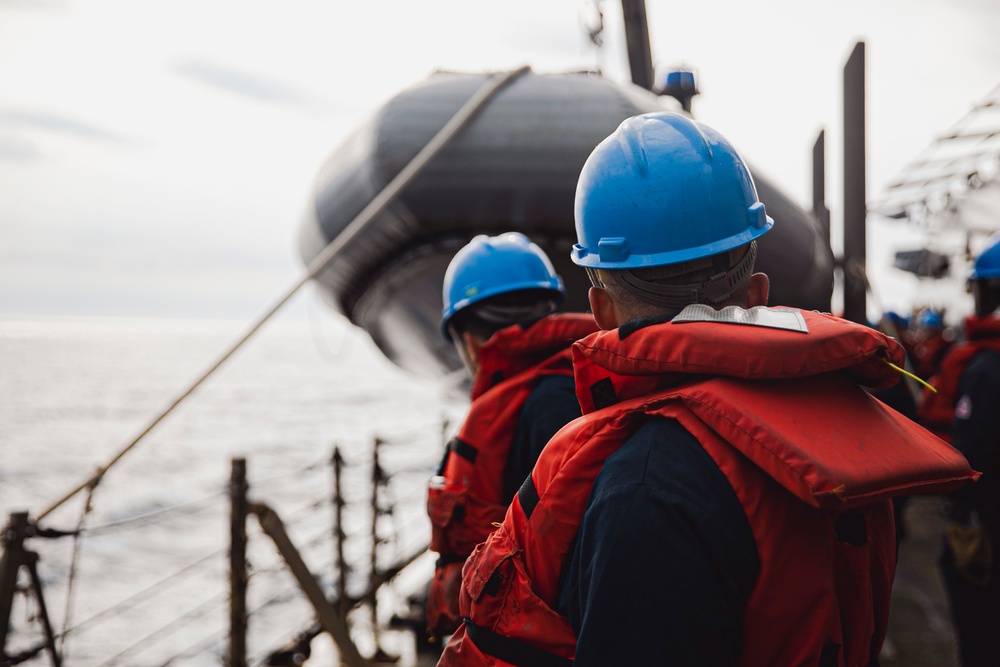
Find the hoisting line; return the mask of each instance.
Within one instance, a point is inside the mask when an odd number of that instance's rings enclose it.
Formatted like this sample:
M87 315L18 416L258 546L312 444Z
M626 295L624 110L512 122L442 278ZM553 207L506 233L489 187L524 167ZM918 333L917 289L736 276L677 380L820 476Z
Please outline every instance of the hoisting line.
M35 518L40 521L81 491L100 482L106 472L137 444L238 350L245 343L310 280L326 267L336 255L388 207L440 151L463 130L500 90L530 70L528 65L518 69L492 75L395 177L386 186L308 265L303 276L216 361L214 365L192 384L167 408L156 417L131 441L93 475L50 506Z

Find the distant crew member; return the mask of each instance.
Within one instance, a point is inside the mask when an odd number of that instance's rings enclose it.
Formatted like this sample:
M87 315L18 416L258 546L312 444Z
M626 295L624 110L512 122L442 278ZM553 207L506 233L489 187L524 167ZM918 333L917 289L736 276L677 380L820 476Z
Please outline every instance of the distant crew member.
M941 362L954 341L954 335L951 329L945 327L942 311L934 308L928 307L920 311L915 319L916 329L912 336L912 358L916 374L925 380L937 373Z
M468 555L501 521L512 498L529 473L543 447L557 430L581 414L573 384L570 345L598 328L590 314L552 314L565 295L562 281L541 249L521 233L508 233L493 237L478 236L456 254L447 270L443 287L444 309L441 327L444 337L455 344L473 380L470 411L456 438L450 444L437 476L430 483L427 506L432 525L431 549L440 555L427 600L427 626L433 637L449 634L459 626L458 603L462 567Z
M1000 557L996 550L1000 547L1000 235L996 235L975 261L969 284L975 303L975 312L965 320L966 342L953 346L941 365L940 373L930 381L939 393L925 392L920 407L920 418L955 446L983 476L977 483L954 493L939 565L948 595L963 667L996 666L1000 660Z
M561 430L545 448L497 530L470 557L464 569L461 611L466 620L447 645L439 665L712 665L826 665L856 667L875 664L886 629L896 554L891 497L895 493L951 489L973 477L965 459L937 438L869 396L857 383L881 387L898 381L903 349L892 339L869 328L819 313L766 307L769 278L753 271L757 239L772 227L744 161L719 133L680 114L657 113L629 118L591 153L577 185L575 260L591 277L590 304L601 331L573 345L576 388L585 415Z

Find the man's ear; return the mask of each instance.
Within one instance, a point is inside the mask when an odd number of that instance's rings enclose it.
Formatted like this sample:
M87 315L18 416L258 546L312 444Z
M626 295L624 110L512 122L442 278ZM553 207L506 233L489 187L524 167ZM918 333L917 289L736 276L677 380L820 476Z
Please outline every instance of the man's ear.
M596 322L601 329L606 330L613 330L619 327L619 315L617 307L606 289L592 286L589 291L588 296L592 313Z
M755 273L751 275L747 296L747 304L748 308L767 305L769 292L769 279L767 275L763 273Z

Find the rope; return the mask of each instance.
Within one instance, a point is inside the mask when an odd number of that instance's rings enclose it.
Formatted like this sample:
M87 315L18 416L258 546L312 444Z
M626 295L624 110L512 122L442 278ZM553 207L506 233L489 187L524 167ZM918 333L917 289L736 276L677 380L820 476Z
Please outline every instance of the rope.
M439 152L467 126L490 100L504 87L528 71L529 67L525 66L516 70L493 75L455 114L442 128L390 182L310 263L305 273L272 307L256 320L246 333L228 348L213 365L176 398L167 408L149 422L145 428L106 463L94 476L77 486L38 515L36 521L43 519L89 485L98 483L105 473L130 451L168 415L189 396L239 349L306 284L331 263L337 254L389 206Z
M882 361L892 368L906 377L917 382L927 389L934 393L938 393L938 390L918 376L894 364L883 358Z

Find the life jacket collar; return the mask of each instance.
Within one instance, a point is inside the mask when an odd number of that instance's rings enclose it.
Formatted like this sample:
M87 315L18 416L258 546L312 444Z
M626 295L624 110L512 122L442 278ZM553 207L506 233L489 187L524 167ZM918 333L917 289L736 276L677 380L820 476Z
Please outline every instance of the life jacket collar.
M480 350L480 364L474 379L471 394L473 400L501 382L541 363L579 339L593 332L598 327L590 314L566 313L552 315L527 323L520 323L499 330L484 343Z
M709 376L759 380L803 378L843 370L856 383L877 388L893 386L901 377L886 361L902 367L905 353L897 341L873 329L820 313L790 309L761 309L759 317L746 317L740 325L727 321L676 321L650 324L622 338L617 330L597 332L577 342L573 348L577 393L584 413L627 399L647 395L654 391L684 384ZM763 326L760 321L799 322L802 326L788 327Z

